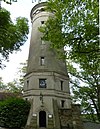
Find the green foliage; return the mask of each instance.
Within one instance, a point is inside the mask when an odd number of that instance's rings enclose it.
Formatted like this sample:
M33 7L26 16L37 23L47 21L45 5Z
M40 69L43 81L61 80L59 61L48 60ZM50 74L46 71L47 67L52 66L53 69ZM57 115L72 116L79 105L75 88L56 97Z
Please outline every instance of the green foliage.
M7 87L5 90L9 92L16 93L22 93L23 89L23 85L20 85L20 82L16 79L13 80L13 81L6 84L6 88Z
M75 64L69 64L67 65L68 71L70 74L70 79L71 77L70 81L73 94L73 100L74 102L78 102L81 103L82 110L82 114L84 114L83 116L88 119L94 121L100 121L100 115L99 110L100 112L99 105L99 91L98 93L99 89L98 90L99 84L98 85L99 80L99 73L97 73L95 68L94 66L93 68L91 64L89 64L86 62L87 67L83 69L82 68L77 70L74 65ZM92 68L93 69L89 69L89 67L92 67Z
M0 0L7 3L8 4L12 4L12 2L17 2L17 0Z
M22 46L25 42L27 40L27 36L29 32L28 21L26 18L19 17L16 19L16 23L14 24L11 19L10 16L10 14L6 9L2 8L0 10L0 20L1 18L0 23L0 56L1 54L0 63L0 67L2 67L2 62L3 60L7 60L9 56L10 53L13 53L13 51L17 51L20 50L20 46Z
M30 104L29 102L24 100L20 98L10 98L5 100L0 102L0 125L1 127L10 128L21 128L25 126L29 112L30 108Z
M20 68L18 70L17 74L17 78L14 79L13 82L11 82L7 83L7 90L14 93L18 92L19 93L23 93L24 79L25 73L26 75L26 70L27 62L23 63L20 63Z
M23 63L20 63L20 68L18 68L18 71L16 76L18 77L14 78L14 79L12 82L8 82L6 85L3 81L1 77L0 79L0 90L2 91L3 90L8 92L17 93L22 93L23 92L24 80L24 75L26 74L26 70L27 62Z
M0 76L0 90L3 90L7 88L7 87L3 82L2 78Z
M100 121L100 89L99 80L100 66L99 64L100 60L99 35L99 1L81 0L71 0L73 1L67 0L48 0L47 5L47 11L48 11L54 14L53 15L49 17L49 18L44 27L40 27L39 30L44 33L43 38L43 40L50 41L51 43L51 47L55 48L59 53L64 46L71 48L67 52L67 49L64 54L66 57L67 61L69 61L73 62L73 65L68 64L68 70L72 79L73 76L73 80L71 80L73 93L74 93L74 99L80 101L82 105L82 109L84 110L84 113L90 114L90 119L94 120L99 119L97 120ZM79 68L73 68L75 64L76 63ZM96 116L96 119L95 118L95 117L92 116Z
M44 34L44 40L48 40L52 43L51 45L58 50L59 49L61 49L61 47L68 46L71 48L70 51L70 56L73 58L80 58L80 56L84 58L86 58L89 54L89 57L92 53L92 56L99 55L99 40L98 35L99 35L98 16L99 16L98 13L99 8L98 4L99 4L97 1L93 0L94 1L86 0L88 1L82 0L77 0L79 1L73 0L71 3L70 0L63 1L61 0L48 0L47 6L47 10L54 13L54 16L49 18L50 19L46 22L46 26L42 29L40 27L40 32L41 30ZM68 54L67 51L66 54Z
M3 91L14 93L22 93L23 89L23 85L21 85L19 81L17 80L19 79L14 79L13 81L6 84L2 81L4 80L0 80L0 90Z
M18 72L19 78L17 82L19 82L19 83L22 87L24 84L24 75L25 77L27 70L26 72L27 68L27 61L24 63L20 63L20 67Z

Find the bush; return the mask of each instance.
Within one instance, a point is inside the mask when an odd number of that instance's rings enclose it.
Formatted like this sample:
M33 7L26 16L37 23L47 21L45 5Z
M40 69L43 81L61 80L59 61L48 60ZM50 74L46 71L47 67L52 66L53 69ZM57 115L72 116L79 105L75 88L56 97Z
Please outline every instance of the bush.
M10 128L15 128L13 129L17 128L21 128L24 127L27 121L28 116L30 108L30 103L28 101L24 100L21 98L9 98L5 100L0 102L0 125L1 127Z

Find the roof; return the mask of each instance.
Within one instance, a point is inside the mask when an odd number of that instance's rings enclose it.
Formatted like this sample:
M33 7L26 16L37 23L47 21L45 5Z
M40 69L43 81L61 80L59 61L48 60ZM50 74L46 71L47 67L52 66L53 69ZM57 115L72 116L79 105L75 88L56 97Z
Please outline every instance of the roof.
M0 92L0 100L3 100L9 97L22 97L22 94L21 93L17 93L5 92Z

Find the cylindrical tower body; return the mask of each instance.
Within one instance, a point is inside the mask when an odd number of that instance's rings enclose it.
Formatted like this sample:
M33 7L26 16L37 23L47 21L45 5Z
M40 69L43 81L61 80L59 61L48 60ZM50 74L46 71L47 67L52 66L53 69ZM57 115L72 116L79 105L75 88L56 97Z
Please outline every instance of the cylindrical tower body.
M65 65L65 61L63 60L59 60L58 56L57 56L55 51L52 49L50 49L50 44L41 40L42 36L42 34L43 33L39 32L39 27L44 25L46 21L50 15L54 15L48 12L44 11L43 7L43 3L36 5L31 11L32 28L32 32L31 36L30 47L28 63L28 67L27 74L28 74L35 71L41 71L41 70L45 71L49 71L58 73L63 74L67 76L66 66ZM42 66L42 62L44 59L44 63Z
M56 127L56 129L60 129L58 108L59 109L70 109L71 107L71 102L69 90L69 79L68 74L66 68L65 61L59 59L56 53L53 49L50 48L50 43L41 40L43 34L40 32L38 28L44 24L48 18L52 14L44 10L45 4L46 3L40 3L38 4L32 8L31 14L32 26L32 30L30 44L27 73L25 77L24 96L24 98L30 100L31 102L31 108L27 124L28 125L32 124L33 128L36 129L42 127L54 129L52 128Z

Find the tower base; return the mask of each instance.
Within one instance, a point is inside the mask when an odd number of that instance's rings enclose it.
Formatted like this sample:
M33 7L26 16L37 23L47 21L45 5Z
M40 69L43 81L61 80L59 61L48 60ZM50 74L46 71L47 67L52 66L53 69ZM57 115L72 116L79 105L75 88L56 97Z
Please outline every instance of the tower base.
M32 116L31 120L30 125L26 125L25 129L84 129L83 123L81 118L80 109L80 105L72 104L72 108L70 109L58 109L58 108L55 102L53 103L55 103L54 106L54 117L56 118L49 118L48 121L48 127L44 128L46 127L37 127L37 118L36 116Z

